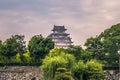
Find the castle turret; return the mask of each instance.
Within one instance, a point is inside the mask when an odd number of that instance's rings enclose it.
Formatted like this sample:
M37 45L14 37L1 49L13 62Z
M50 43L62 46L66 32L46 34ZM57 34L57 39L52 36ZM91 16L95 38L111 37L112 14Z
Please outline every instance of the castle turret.
M65 48L72 44L74 42L72 42L70 37L68 36L70 35L65 32L67 29L66 30L64 26L56 26L55 24L53 30L52 28L53 33L51 33L48 37L52 39L54 41L55 45L55 47L61 47Z

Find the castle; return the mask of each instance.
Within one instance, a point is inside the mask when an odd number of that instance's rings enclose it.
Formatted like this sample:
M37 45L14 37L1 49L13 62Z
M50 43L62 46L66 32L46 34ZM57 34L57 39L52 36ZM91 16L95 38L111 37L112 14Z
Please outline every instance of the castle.
M73 43L71 40L70 36L69 35L71 34L66 33L66 29L67 30L64 26L56 26L55 24L53 30L52 28L53 33L51 33L48 37L52 39L54 41L55 45L55 47L59 47L66 48Z

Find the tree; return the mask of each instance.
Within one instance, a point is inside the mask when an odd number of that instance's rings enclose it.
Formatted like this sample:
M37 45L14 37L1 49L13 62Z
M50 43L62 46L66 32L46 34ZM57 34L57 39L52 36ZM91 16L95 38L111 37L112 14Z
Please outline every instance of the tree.
M67 62L64 58L60 56L56 56L56 57L49 58L46 60L47 59L43 60L42 69L44 77L45 80L54 80L55 76L56 69L59 67L66 67L67 63Z
M25 43L26 43L24 40L25 36L24 38L24 35L12 35L12 39L15 40L16 44L15 42L16 46L16 50L18 54L19 53L20 54L20 58L22 62L26 62L25 60L25 56L24 58L23 53L27 52L26 51L26 47Z
M2 43L1 39L0 42L0 48L2 44Z
M88 39L87 40L85 44L86 47L87 45L87 49L86 50L90 52L92 52L92 58L98 59L102 60L102 59L104 55L102 55L102 50L103 52L102 45L103 45L100 40L98 36L97 36L94 38L92 37Z
M17 48L16 46L16 51L21 54L25 53L26 51L26 47L25 43L26 43L24 40L25 36L24 38L24 35L12 35L12 39L15 40L16 44Z
M49 54L44 58L46 59L43 59L43 62L41 67L43 72L44 79L47 80L57 80L61 79L66 80L71 80L72 76L71 69L72 71L72 68L75 64L75 57L71 54L66 53L65 50L60 48L61 49L56 48L52 50L51 50ZM64 75L64 76L61 75L65 74ZM64 72L59 72L62 71Z
M86 70L85 68L86 72L86 76L85 74L84 79L87 75L87 80L101 80L104 76L104 74L102 70L102 64L95 60L91 60L87 62L86 65Z
M98 36L97 36L94 38L90 38L86 41L85 45L87 48L86 50L91 52L93 53L93 57L97 59L102 61L104 65L109 66L118 66L118 54L117 52L119 48L120 50L120 24L115 24L117 25L114 25L110 28L107 29Z
M92 57L92 53L84 50L81 48L83 47L77 46L72 45L70 46L66 49L67 53L73 54L76 58L77 61L81 60L86 61L90 60Z
M57 68L56 72L55 73L55 80L74 80L72 76L72 75L71 71L68 71L67 68Z
M81 56L84 50L81 48L83 47L77 46L72 45L70 46L66 49L67 52L73 54L76 58L78 60L82 59L81 58Z
M0 56L1 54L1 53L2 41L0 39Z
M85 71L86 66L82 60L79 60L76 64L76 66L75 64L72 71L74 74L74 76L75 80L84 80L83 77L83 76L86 72Z
M22 55L26 50L25 46L26 48L25 43L26 42L22 40L24 40L24 36L22 35L12 35L12 37L7 39L6 40L2 45L0 51L0 52L3 56L8 57L9 60L12 56L14 56L18 53L20 53Z
M2 48L3 44L1 40L0 41L0 63L6 63L8 61L5 56L2 55Z
M15 40L14 40L11 38L10 38L6 40L3 44L1 48L1 54L4 56L8 57L9 60L11 57L11 56L15 56L17 54L16 47L17 47L15 43L16 43Z
M96 80L97 77L98 79L99 80L101 76L102 77L103 77L102 66L103 65L99 62L95 60L90 60L86 61L82 60L76 61L75 56L72 54L67 53L65 49L61 48L56 48L52 50L51 50L49 54L43 59L43 62L41 68L43 72L44 80L75 80L73 79L78 80Z
M51 39L47 38L45 38L41 35L37 35L33 36L30 40L28 45L28 49L30 53L30 56L33 57L34 61L35 59L35 62L39 63L40 60L44 58L46 54L48 54L50 50L54 48L54 43Z
M73 70L75 80L101 80L102 77L104 77L102 69L102 64L95 60L91 60L84 63L84 62L80 60L74 67Z

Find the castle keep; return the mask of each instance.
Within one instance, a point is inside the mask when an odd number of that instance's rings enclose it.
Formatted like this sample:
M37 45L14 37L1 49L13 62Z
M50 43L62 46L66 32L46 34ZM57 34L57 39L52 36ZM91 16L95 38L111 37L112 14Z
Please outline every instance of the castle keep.
M64 26L57 26L55 24L53 30L52 28L53 33L51 33L48 37L52 39L54 41L55 45L55 47L60 47L65 48L72 44L73 42L72 43L71 39L69 35L71 34L66 33L66 29L67 30Z

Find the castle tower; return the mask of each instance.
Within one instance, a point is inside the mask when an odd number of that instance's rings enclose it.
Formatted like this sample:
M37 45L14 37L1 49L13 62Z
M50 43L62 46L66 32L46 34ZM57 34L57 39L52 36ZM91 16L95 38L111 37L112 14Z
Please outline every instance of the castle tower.
M70 35L65 32L67 29L66 30L64 26L56 26L55 24L53 30L52 28L53 33L51 33L48 37L52 39L54 41L55 45L55 47L61 47L66 48L73 43L71 40L72 39L68 36Z

